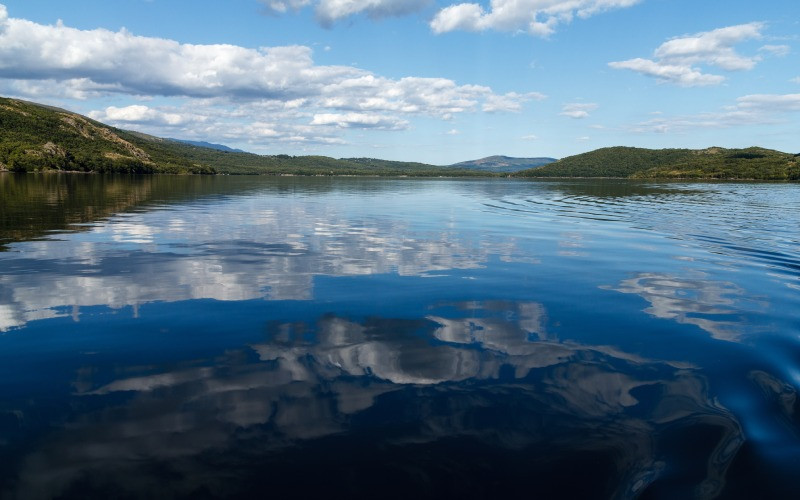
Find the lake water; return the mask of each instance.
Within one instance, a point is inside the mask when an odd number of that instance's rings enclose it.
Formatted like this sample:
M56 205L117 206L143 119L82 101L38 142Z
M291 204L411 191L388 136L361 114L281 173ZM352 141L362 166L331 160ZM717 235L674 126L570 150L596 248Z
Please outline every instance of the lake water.
M0 175L0 496L11 498L229 497L508 498L520 491L537 498L788 498L800 489L800 184L654 183L605 180L550 181L334 178L27 176Z

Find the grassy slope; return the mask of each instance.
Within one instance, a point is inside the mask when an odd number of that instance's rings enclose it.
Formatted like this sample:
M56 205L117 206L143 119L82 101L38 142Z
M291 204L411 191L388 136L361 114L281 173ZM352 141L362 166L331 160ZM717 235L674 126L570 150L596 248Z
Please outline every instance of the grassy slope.
M320 156L290 156L286 155L264 156L249 153L227 152L114 128L82 116L59 109L18 100L0 98L0 169L20 171L42 171L53 170L99 172L146 173L198 173L328 175L399 175L420 176L487 175L483 173L417 163L399 162L362 158L341 160Z
M734 149L712 148L701 150L679 149L664 149L658 150L624 147L611 147L565 158L554 163L540 168L524 171L516 174L525 177L596 177L702 179L749 179L772 180L800 180L800 167L797 156L777 151L760 148Z

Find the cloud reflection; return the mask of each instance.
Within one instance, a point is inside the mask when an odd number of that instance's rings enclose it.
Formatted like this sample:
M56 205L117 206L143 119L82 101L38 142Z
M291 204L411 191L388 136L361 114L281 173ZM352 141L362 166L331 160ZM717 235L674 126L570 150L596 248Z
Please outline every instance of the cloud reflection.
M153 302L172 302L196 299L235 301L258 299L277 300L312 300L315 276L359 276L381 274L419 276L447 271L479 268L494 254L509 262L518 256L513 239L490 242L472 238L460 228L444 226L419 231L401 218L352 218L342 206L318 206L314 203L292 203L284 198L250 197L212 205L183 206L180 211L155 211L117 216L82 233L68 234L60 241L36 241L17 244L22 253L0 255L5 272L0 276L0 296L7 299L0 310L0 331L7 331L38 319L66 316L65 307L107 306L116 309Z
M633 277L623 281L616 287L600 287L624 293L637 294L651 304L643 311L657 318L672 320L682 324L694 325L709 333L715 340L738 341L743 333L743 323L742 314L738 306L743 302L749 300L744 289L733 283L708 279L705 274L699 273L689 278L667 273L639 273Z
M616 479L603 483L622 485L607 496L631 497L640 494L663 473L667 466L657 458L671 436L694 429L714 429L711 448L696 447L689 441L673 452L696 460L698 453L708 458L707 476L700 484L712 496L722 489L726 470L742 441L740 427L731 413L709 397L706 380L688 365L641 358L609 347L559 341L546 331L546 313L541 304L490 302L447 303L441 313L423 319L369 318L359 320L333 315L320 316L315 323L268 323L266 341L226 352L215 359L188 361L177 367L129 367L115 372L126 375L107 381L89 367L80 371L75 383L75 407L85 409L25 458L17 494L26 497L54 496L75 490L77 484L96 492L106 481L130 492L145 492L156 478L153 467L170 466L172 476L164 486L166 495L187 495L201 487L217 497L240 493L236 487L253 480L246 470L232 470L237 462L279 464L291 470L294 450L300 445L328 455L330 446L368 446L387 465L410 453L405 468L419 462L415 453L444 451L453 438L488 449L517 450L536 462L558 464L584 454L603 457ZM478 454L449 462L449 475L479 459ZM286 478L260 469L265 481L284 486ZM368 464L359 462L352 466L366 470Z

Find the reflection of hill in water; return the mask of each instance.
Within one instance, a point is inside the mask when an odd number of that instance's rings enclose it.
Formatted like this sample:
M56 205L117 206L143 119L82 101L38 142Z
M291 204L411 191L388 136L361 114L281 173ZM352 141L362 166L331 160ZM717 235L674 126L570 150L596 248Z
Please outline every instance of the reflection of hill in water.
M696 487L710 496L721 491L726 470L742 441L736 418L708 397L705 381L688 366L640 358L611 348L540 339L544 311L540 304L512 304L513 318L509 319L498 303L459 304L459 311L480 311L480 317L432 317L426 320L374 318L358 322L335 316L323 316L314 324L272 324L266 342L167 371L127 368L121 372L141 372L98 385L91 371L82 372L76 381L76 407L85 409L69 426L25 459L20 495L95 494L113 485L131 493L146 492L161 474L169 474L167 496L206 493L216 496L238 495L264 486L276 493L308 494L335 491L345 494L408 493L432 485L442 494L483 494L508 493L526 483L546 497L558 492L589 493L593 496L636 497L682 460L707 461L706 478L691 478L686 491ZM582 467L582 484L572 482L573 467ZM684 438L698 433L707 436L700 443ZM670 464L658 460L668 448Z
M257 190L276 195L297 194L319 194L340 190L351 190L366 193L389 189L390 180L378 179L283 178L250 176L233 177L225 176L164 175L28 174L0 173L0 251L10 242L37 239L56 231L81 230L80 224L101 221L115 214L139 208L156 208L176 203L250 193Z
M185 201L198 197L211 195L217 192L213 178L199 176L144 176L53 174L22 174L0 173L0 233L0 251L3 244L40 238L56 231L79 230L75 225L99 221L117 213L124 212L149 203L167 203Z

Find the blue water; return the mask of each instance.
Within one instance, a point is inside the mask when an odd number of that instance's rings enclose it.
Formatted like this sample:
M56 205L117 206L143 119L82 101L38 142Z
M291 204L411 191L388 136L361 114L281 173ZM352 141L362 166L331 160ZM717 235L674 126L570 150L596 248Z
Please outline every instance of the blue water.
M96 176L8 176L0 180L0 328L0 496L12 498L325 496L375 498L509 497L520 491L534 498L786 498L800 493L800 185L759 183L654 183L604 180L556 181L224 177L100 178Z

